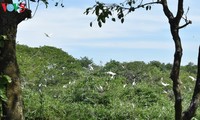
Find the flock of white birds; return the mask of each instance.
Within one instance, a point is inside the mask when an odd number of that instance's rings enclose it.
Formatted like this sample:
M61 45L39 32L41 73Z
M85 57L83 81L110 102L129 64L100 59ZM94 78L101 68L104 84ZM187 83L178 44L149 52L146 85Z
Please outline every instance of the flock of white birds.
M110 78L110 79L114 79L117 74L111 71L107 71L109 72L104 72L111 77ZM163 82L163 76L160 81L161 81L161 85L165 87L169 86L171 84ZM92 64L89 64L88 67L89 70L92 71L95 69L93 67ZM196 79L192 76L188 76L192 81L196 81ZM100 87L99 85L98 90L103 91L103 87L101 85ZM132 84L132 86L135 86L136 84L135 78ZM76 81L72 82L69 82L69 84L74 84L75 82ZM63 85L63 88L67 88L67 85ZM124 84L123 87L125 88L127 85L128 84Z

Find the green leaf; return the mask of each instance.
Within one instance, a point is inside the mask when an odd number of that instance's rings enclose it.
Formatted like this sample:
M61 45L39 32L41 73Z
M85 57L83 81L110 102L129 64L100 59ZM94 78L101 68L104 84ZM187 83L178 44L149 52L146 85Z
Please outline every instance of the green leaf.
M12 80L10 79L12 78L7 75L3 75L7 81L7 83L11 83Z
M108 11L108 15L112 15L111 11Z
M83 13L87 15L88 15L90 11L92 8L88 7L90 8L87 8L85 12Z
M149 10L149 6L146 6L146 10Z
M132 11L132 12L136 10L134 9L136 8L132 7L128 10L131 11Z
M92 27L92 22L90 22L90 27Z
M121 23L124 23L124 18L122 18L121 21Z
M99 21L98 23L99 27L102 27L102 23Z
M151 10L151 6L149 6L149 10Z
M112 21L115 22L117 20L114 18L112 18Z
M0 85L4 85L10 83L11 83L12 80L11 79L8 75L2 75L1 78L3 79L0 79L1 81L0 80Z
M98 17L99 15L99 6L96 6L95 11L95 13Z
M5 102L6 100L7 102L7 98L5 89L0 89L0 96L1 100Z
M104 24L106 22L105 17L101 17L101 20Z
M132 2L130 0L128 3L129 6L132 6Z

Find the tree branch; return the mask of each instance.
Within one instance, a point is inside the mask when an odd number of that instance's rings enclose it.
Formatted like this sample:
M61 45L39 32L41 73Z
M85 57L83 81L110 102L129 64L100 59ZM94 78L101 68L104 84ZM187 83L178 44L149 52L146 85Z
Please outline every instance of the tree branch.
M178 21L176 22L179 22L180 21L182 17L184 12L183 7L183 0L178 0L178 6L177 11L176 20L180 20Z
M161 3L163 7L163 10L165 14L169 20L172 20L174 19L174 17L172 13L169 9L168 7L167 0L161 0ZM169 22L170 22L171 21L169 21Z
M183 25L178 27L178 29L181 29L185 27L190 24L192 24L192 22L193 21L189 20Z
M17 14L17 24L18 24L27 18L31 18L31 10L27 9L26 9L22 12Z
M161 4L161 2L157 1L155 2L151 2L143 4L141 4L134 8L137 9L148 5L157 4Z
M198 106L200 103L200 47L199 45L199 50L198 61L198 65L197 78L194 91L192 99L190 105L187 110L183 113L183 120L189 120L194 116L195 116L196 111Z

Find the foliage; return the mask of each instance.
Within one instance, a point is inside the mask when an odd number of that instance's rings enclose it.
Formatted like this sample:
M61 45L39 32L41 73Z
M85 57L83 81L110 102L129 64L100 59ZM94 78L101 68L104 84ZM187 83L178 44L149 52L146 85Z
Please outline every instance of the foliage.
M17 46L17 52L19 64L21 69L21 74L23 82L24 80L24 85L32 86L32 83L37 82L37 86L42 80L43 84L51 85L55 85L60 84L67 83L73 78L77 78L81 75L77 72L82 69L79 62L76 59L62 51L62 50L47 46L46 46L39 48L29 48L26 46ZM29 83L25 82L30 79Z
M81 66L87 68L89 64L92 64L93 62L93 60L88 58L89 57L84 56L86 57L81 57L79 61L81 64Z
M166 64L155 61L147 63L140 61L120 63L119 61L112 60L103 66L95 66L93 70L85 69L82 63L82 60L78 60L59 49L52 47L46 46L38 48L32 48L22 45L17 45L17 55L21 71L23 95L25 110L24 108L26 120L40 119L45 120L65 120L86 119L90 119L94 120L98 119L111 120L134 119L173 119L173 93L171 89L172 85L169 76L170 70L166 68L171 64ZM183 83L182 89L185 94L183 94L184 102L184 108L187 108L188 102L191 98L194 81L191 81L188 76L194 75L183 68L186 66L182 66L182 74L180 77ZM109 71L116 72L116 76L112 79L106 72ZM161 78L163 78L163 82L171 84L168 86L163 86L161 83ZM197 111L197 117L200 116L199 111ZM136 84L132 85L135 79ZM88 57L87 60L91 60ZM136 76L131 78L130 76Z
M101 27L103 23L106 23L106 20L110 18L114 23L116 20L116 18L120 20L121 23L124 23L125 18L127 14L134 12L135 10L139 8L143 8L147 10L151 10L151 5L154 4L160 4L160 1L151 1L148 3L143 4L143 1L139 2L140 1L130 0L126 0L123 2L118 4L112 3L114 4L108 4L97 1L95 5L86 9L84 13L87 15L90 13L95 14L97 18L96 19L97 23L98 21L98 26ZM90 22L90 26L92 27L93 22Z
M0 83L0 97L1 101L7 101L6 90L6 85L10 83L11 83L11 78L9 76L5 75L1 75L0 78L1 82Z
M187 65L183 66L183 69L189 73L193 74L197 74L197 68L196 70L197 66L198 65L193 64L195 63L189 62Z

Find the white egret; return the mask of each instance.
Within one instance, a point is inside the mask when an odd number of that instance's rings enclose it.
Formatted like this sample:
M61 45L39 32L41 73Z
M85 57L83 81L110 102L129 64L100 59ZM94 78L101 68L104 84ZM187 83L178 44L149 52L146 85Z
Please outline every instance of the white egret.
M162 80L164 79L161 79L161 84L166 87L167 86L171 85L167 83L164 83Z
M117 73L115 73L111 71L107 72L106 73L106 74L111 75L111 79L113 79L116 74Z
M92 64L89 64L88 67L90 71L93 71L94 69L92 66Z
M196 80L193 76L189 76L189 77L192 81L196 81Z

